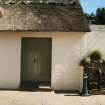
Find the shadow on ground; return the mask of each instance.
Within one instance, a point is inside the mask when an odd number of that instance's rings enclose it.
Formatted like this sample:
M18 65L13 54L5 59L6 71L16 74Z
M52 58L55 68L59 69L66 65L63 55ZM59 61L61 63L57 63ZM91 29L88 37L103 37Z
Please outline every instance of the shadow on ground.
M22 84L19 89L19 91L33 91L36 92L34 91L45 92L50 92L51 90L50 84L46 84L34 83L22 83Z
M57 91L53 91L57 94L64 94L64 96L79 96L80 92L77 90L55 90Z

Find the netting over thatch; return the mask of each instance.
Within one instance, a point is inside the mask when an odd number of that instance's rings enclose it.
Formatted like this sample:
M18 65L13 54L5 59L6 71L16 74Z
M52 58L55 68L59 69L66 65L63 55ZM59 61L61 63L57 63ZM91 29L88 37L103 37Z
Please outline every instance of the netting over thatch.
M77 31L81 32L82 31L89 31L89 29L87 21L84 16L83 12L79 4L68 4L70 5L64 4L51 4L53 3L46 4L38 3L40 4L28 3L27 5L23 3L19 4L20 5L15 4L1 5L2 7L6 12L5 16L1 18L0 19L0 30L2 31L6 30L13 31L17 30L22 31L57 31L66 31L68 32L75 31L73 32Z

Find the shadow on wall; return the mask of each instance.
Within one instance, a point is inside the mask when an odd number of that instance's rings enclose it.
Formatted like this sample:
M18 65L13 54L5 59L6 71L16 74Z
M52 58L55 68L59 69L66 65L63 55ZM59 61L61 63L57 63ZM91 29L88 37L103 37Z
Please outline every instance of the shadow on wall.
M104 47L105 43L105 33L103 32L99 32L101 31L97 32L94 32L86 33L84 37L85 41L85 43L86 47L85 45L84 55L86 55L91 51L95 49L99 49L102 53L103 51L104 56L105 54L105 45Z

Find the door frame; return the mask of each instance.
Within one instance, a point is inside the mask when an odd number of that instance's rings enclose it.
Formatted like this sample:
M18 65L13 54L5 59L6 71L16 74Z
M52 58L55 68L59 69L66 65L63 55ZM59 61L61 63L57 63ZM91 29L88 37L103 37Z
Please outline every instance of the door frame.
M50 82L47 83L50 83L51 86L52 74L52 37L21 37L21 54L20 63L21 61L20 66L21 64L20 69L20 87L22 84L22 52L23 44L22 46L23 42L23 39L26 38L31 38L35 39L39 38L44 39L50 39L51 43L51 49L50 47L51 53L51 69L50 74L51 72L50 77Z

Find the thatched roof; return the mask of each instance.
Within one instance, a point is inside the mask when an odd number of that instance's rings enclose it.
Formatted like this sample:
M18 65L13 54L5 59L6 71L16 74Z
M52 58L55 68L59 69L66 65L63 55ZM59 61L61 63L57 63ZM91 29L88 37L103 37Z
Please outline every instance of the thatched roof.
M1 5L1 6L6 12L5 16L1 18L0 19L0 31L55 31L74 32L84 32L89 31L89 27L82 10L79 4L72 5L62 4L51 4L53 3L45 4L36 4L30 3L26 5L25 4L15 5L17 4Z

